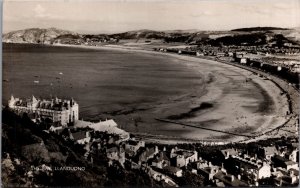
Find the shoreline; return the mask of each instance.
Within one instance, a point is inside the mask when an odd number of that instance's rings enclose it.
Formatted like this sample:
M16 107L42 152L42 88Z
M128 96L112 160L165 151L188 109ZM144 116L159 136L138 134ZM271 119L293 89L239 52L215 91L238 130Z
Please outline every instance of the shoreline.
M137 48L118 45L92 46L84 46L68 45L64 45L62 46L71 47L80 47L88 49L92 49L97 50L97 49L110 50L116 50L134 52L140 52L153 54L157 54L174 57L178 59L183 59L187 61L199 61L199 59L205 60L212 61L221 65L225 63L226 64L233 67L237 67L239 69L245 70L254 73L258 73L256 72L260 70L255 70L248 67L245 67L240 65L236 65L230 62L226 62L214 59L189 56L190 55L181 55L169 53L165 53L143 49ZM155 142L159 140L160 142L175 143L182 143L182 141L183 140L187 140L189 141L184 141L183 143L188 142L197 142L195 143L204 142L218 142L221 140L219 139L202 141L197 139L193 139L175 138L169 137L165 139L161 138L161 136L148 134L133 133L131 134L142 135L149 138L143 138L146 140ZM262 129L263 132L259 131L259 134L254 135L255 139L258 139L264 135L273 131L276 130L289 122L291 118L285 118L287 119L283 120L275 126L271 126L272 122L266 123L270 125L264 125L262 124L258 129ZM250 140L254 140L253 139L237 138L231 137L233 138L225 139L225 142L229 143L232 142L241 142ZM271 80L267 79L270 81L280 90L284 90L281 86L277 84L277 82L272 79ZM153 137L157 137L159 139L154 139ZM286 96L286 100L288 101L288 97ZM263 88L267 90L269 89L267 88ZM289 95L288 92L287 95Z
M199 58L190 56L178 55L176 54L164 53L153 51L142 49L131 47L127 47L118 45L100 46L92 46L72 45L48 45L51 46L66 47L81 48L97 50L101 49L106 50L116 50L130 52L141 52L151 54L159 54L165 56L174 57L180 60L186 61L189 67L194 65L192 64L199 63L201 59L202 60L207 60L207 59L203 58ZM163 142L163 138L159 138L162 136L146 134L149 136L143 135L147 138L144 139L152 140L153 142L158 141L156 140ZM190 139L178 138L169 138L171 137L167 138L168 142L171 140L178 143L178 141L181 142L184 140L190 140ZM211 61L215 62L214 64L222 65L225 62L220 62L216 60L209 60L207 61ZM238 142L242 139L235 140L237 139L229 138L230 142ZM191 143L196 141L197 143L202 141L198 140L191 139L192 140L187 142ZM221 139L215 139L215 141L207 141L210 142L219 142L217 141ZM265 128L269 125L267 125L262 125L260 126ZM265 88L262 89L270 89L265 84ZM242 67L238 67L238 69L245 69ZM138 133L134 133L132 134L139 135L139 133ZM248 70L247 71L253 72L255 71ZM267 124L270 124L272 122L267 122ZM270 128L274 129L274 126ZM228 66L232 66L234 65L230 65ZM158 139L157 138L153 137L158 137Z

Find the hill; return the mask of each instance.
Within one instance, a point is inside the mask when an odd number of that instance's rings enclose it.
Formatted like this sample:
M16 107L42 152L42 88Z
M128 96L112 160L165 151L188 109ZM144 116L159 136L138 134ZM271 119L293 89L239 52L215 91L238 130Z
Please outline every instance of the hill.
M120 187L131 185L141 186L143 187L151 183L150 178L142 173L127 169L119 168L117 164L113 166L108 166L108 160L105 153L100 153L93 163L84 158L84 151L83 146L64 140L61 136L43 131L40 126L32 122L26 114L21 117L15 114L8 109L3 109L2 114L2 143L1 178L3 187L101 187L105 186ZM56 170L61 167L84 167L84 170Z
M78 44L76 45L85 44L96 45L100 43L112 42L116 43L122 40L137 40L143 39L151 41L152 40L161 40L162 42L171 43L176 42L183 43L204 44L216 46L221 45L259 45L278 44L279 47L286 43L299 44L300 40L300 31L296 28L292 29L272 27L254 27L252 28L242 28L229 31L209 31L187 30L169 30L165 31L143 30L138 30L112 34L79 34L69 31L62 30L54 28L44 29L34 28L16 31L11 32L3 35L3 42L20 43L31 43L52 44L56 43L67 44Z
M48 44L53 43L53 42L58 36L65 35L72 35L77 36L79 35L74 32L68 31L55 28L42 29L38 28L29 28L29 29L13 31L3 35L2 38L3 42L20 43L27 43Z
M288 30L287 28L271 27L252 27L248 28L241 28L230 30L233 31L241 31L245 32L258 31L263 31L278 30Z

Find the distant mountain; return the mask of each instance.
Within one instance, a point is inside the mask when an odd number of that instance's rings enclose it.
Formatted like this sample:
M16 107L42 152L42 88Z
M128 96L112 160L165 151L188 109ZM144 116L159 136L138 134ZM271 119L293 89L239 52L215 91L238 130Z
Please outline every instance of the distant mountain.
M271 27L253 27L249 28L242 28L231 30L232 31L242 31L246 32L257 31L263 31L278 30L288 30L287 28Z
M134 31L129 31L127 32L114 34L110 35L110 37L122 39L138 39L142 38L149 39L161 39L165 38L167 34L164 32L157 31L151 30L138 30Z
M68 31L55 28L42 29L38 28L31 28L29 29L14 31L8 33L3 35L2 38L3 42L20 43L34 43L49 44L53 42L58 36L65 35L72 35L77 36L79 35L74 32Z
M292 29L272 27L254 27L252 28L242 28L229 31L209 31L187 30L177 30L157 31L145 29L113 34L78 34L74 32L62 30L54 28L44 29L34 28L16 31L11 32L3 35L3 42L20 43L31 43L52 44L56 43L67 44L89 44L93 45L104 42L122 42L122 40L149 40L147 41L156 40L160 40L167 43L177 42L193 44L206 44L215 46L224 45L260 45L273 44L281 46L285 43L299 44L300 40L300 30L296 28Z

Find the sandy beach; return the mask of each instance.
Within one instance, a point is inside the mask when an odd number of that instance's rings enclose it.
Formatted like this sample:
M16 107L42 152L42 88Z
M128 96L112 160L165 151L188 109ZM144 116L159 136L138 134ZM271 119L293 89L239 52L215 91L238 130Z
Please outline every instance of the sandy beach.
M170 54L144 50L137 47L127 47L114 45L100 46L92 46L58 45L71 47L93 49L119 50L134 53L146 53L155 55L173 57L184 64L188 67L198 71L203 77L203 90L194 93L190 93L174 98L170 98L169 102L159 104L147 113L162 114L158 117L148 117L149 119L157 118L168 119L179 122L231 132L247 134L252 136L256 136L273 129L285 123L289 119L285 116L288 109L288 103L287 98L275 84L270 80L255 74L250 71L215 61L188 56L182 56L175 54ZM175 140L185 139L202 141L229 142L240 141L246 138L242 136L235 136L196 128L164 123L163 128L160 127L160 134L153 135L129 130L128 131L141 136L149 140L153 140L153 137L161 139L170 143ZM171 131L182 132L181 138L163 135L164 131ZM155 129L162 124L153 120L152 124L139 125L140 130L144 126L151 126ZM127 126L124 126L125 131Z

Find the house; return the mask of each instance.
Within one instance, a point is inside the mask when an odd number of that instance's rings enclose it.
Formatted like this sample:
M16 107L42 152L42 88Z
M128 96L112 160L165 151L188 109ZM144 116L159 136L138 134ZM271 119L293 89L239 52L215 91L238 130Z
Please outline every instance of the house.
M225 53L223 52L218 52L216 55L219 57L224 57L225 55Z
M113 146L111 147L106 149L106 154L108 159L110 160L114 160L119 161L119 163L123 166L124 166L125 160L125 152L123 148L121 147Z
M258 168L257 171L257 175L258 179L262 179L267 178L271 176L271 169L270 165L266 164L268 163L263 163L263 165Z
M166 179L161 181L162 186L165 187L179 187L174 181L169 179L169 178Z
M69 138L74 141L78 143L79 144L84 144L89 143L91 139L90 132L88 131L78 131L76 132L69 132Z
M152 169L151 167L147 166L143 166L145 172L151 177L155 180L159 182L164 182L166 186L178 187L178 186L174 181L174 180L167 176L163 174Z
M274 155L276 156L272 157L272 160L275 168L277 167L281 167L287 170L294 169L299 170L299 168L298 163L290 160L278 155Z
M196 52L196 56L204 56L204 53L200 52Z
M62 133L65 128L66 127L61 126L55 127L56 126L51 126L49 129L49 131L53 132L59 135Z
M167 166L170 166L170 161L165 152L161 151L154 157L154 160L152 162L152 166L154 166L161 169Z
M285 154L285 158L286 158L294 162L298 162L299 160L299 151L297 148L293 150L286 153Z
M170 166L167 166L163 167L163 170L168 174L173 175L177 177L182 177L182 171L183 173L182 169L176 167Z
M219 172L219 170L220 170L218 166L214 166L213 165L204 167L198 169L198 173L203 176L206 180L213 180L215 174Z
M240 63L242 64L246 64L248 62L248 58L243 57L241 58L240 59Z
M125 151L129 156L133 156L136 155L136 154L139 148L140 149L141 147L145 147L145 142L143 141L139 141L131 139L132 140L128 140L125 145Z
M177 149L177 147L171 150L170 158L171 158L175 159L175 163L176 167L180 167L178 168L185 166L191 162L194 162L198 160L198 152L196 151L192 151L180 149Z
M297 186L299 183L299 171L294 169L290 169L289 171L279 170L275 171L274 174L274 184L277 186ZM279 167L278 169L280 169Z
M159 147L155 146L153 147L147 148L149 147L144 148L140 155L138 157L138 162L140 166L143 163L148 161L149 159L154 157L158 152L158 148Z
M205 160L201 160L203 159L199 158L199 161L196 162L197 169L201 169L206 167L213 166L210 164L212 163Z
M271 161L271 159L274 155L278 153L278 151L275 146L267 146L269 147L264 147L259 149L258 154L259 157L263 159L265 159L269 161Z
M233 186L231 187L244 187L248 186L248 184L240 180L240 178L237 178L233 175L225 173L225 172L220 171L216 173L213 178L214 178L216 186L217 185L224 185L229 187ZM222 182L221 184L219 183Z
M234 55L234 53L232 52L228 52L228 56L231 57L235 56Z
M227 159L231 156L237 156L238 155L238 151L236 149L230 148L228 149L226 149L220 150L221 154L224 159Z
M230 172L236 175L241 175L249 178L254 182L258 181L256 180L267 178L271 176L271 169L270 165L265 162L263 162L260 160L253 158L234 156L233 156L226 160L226 169Z

